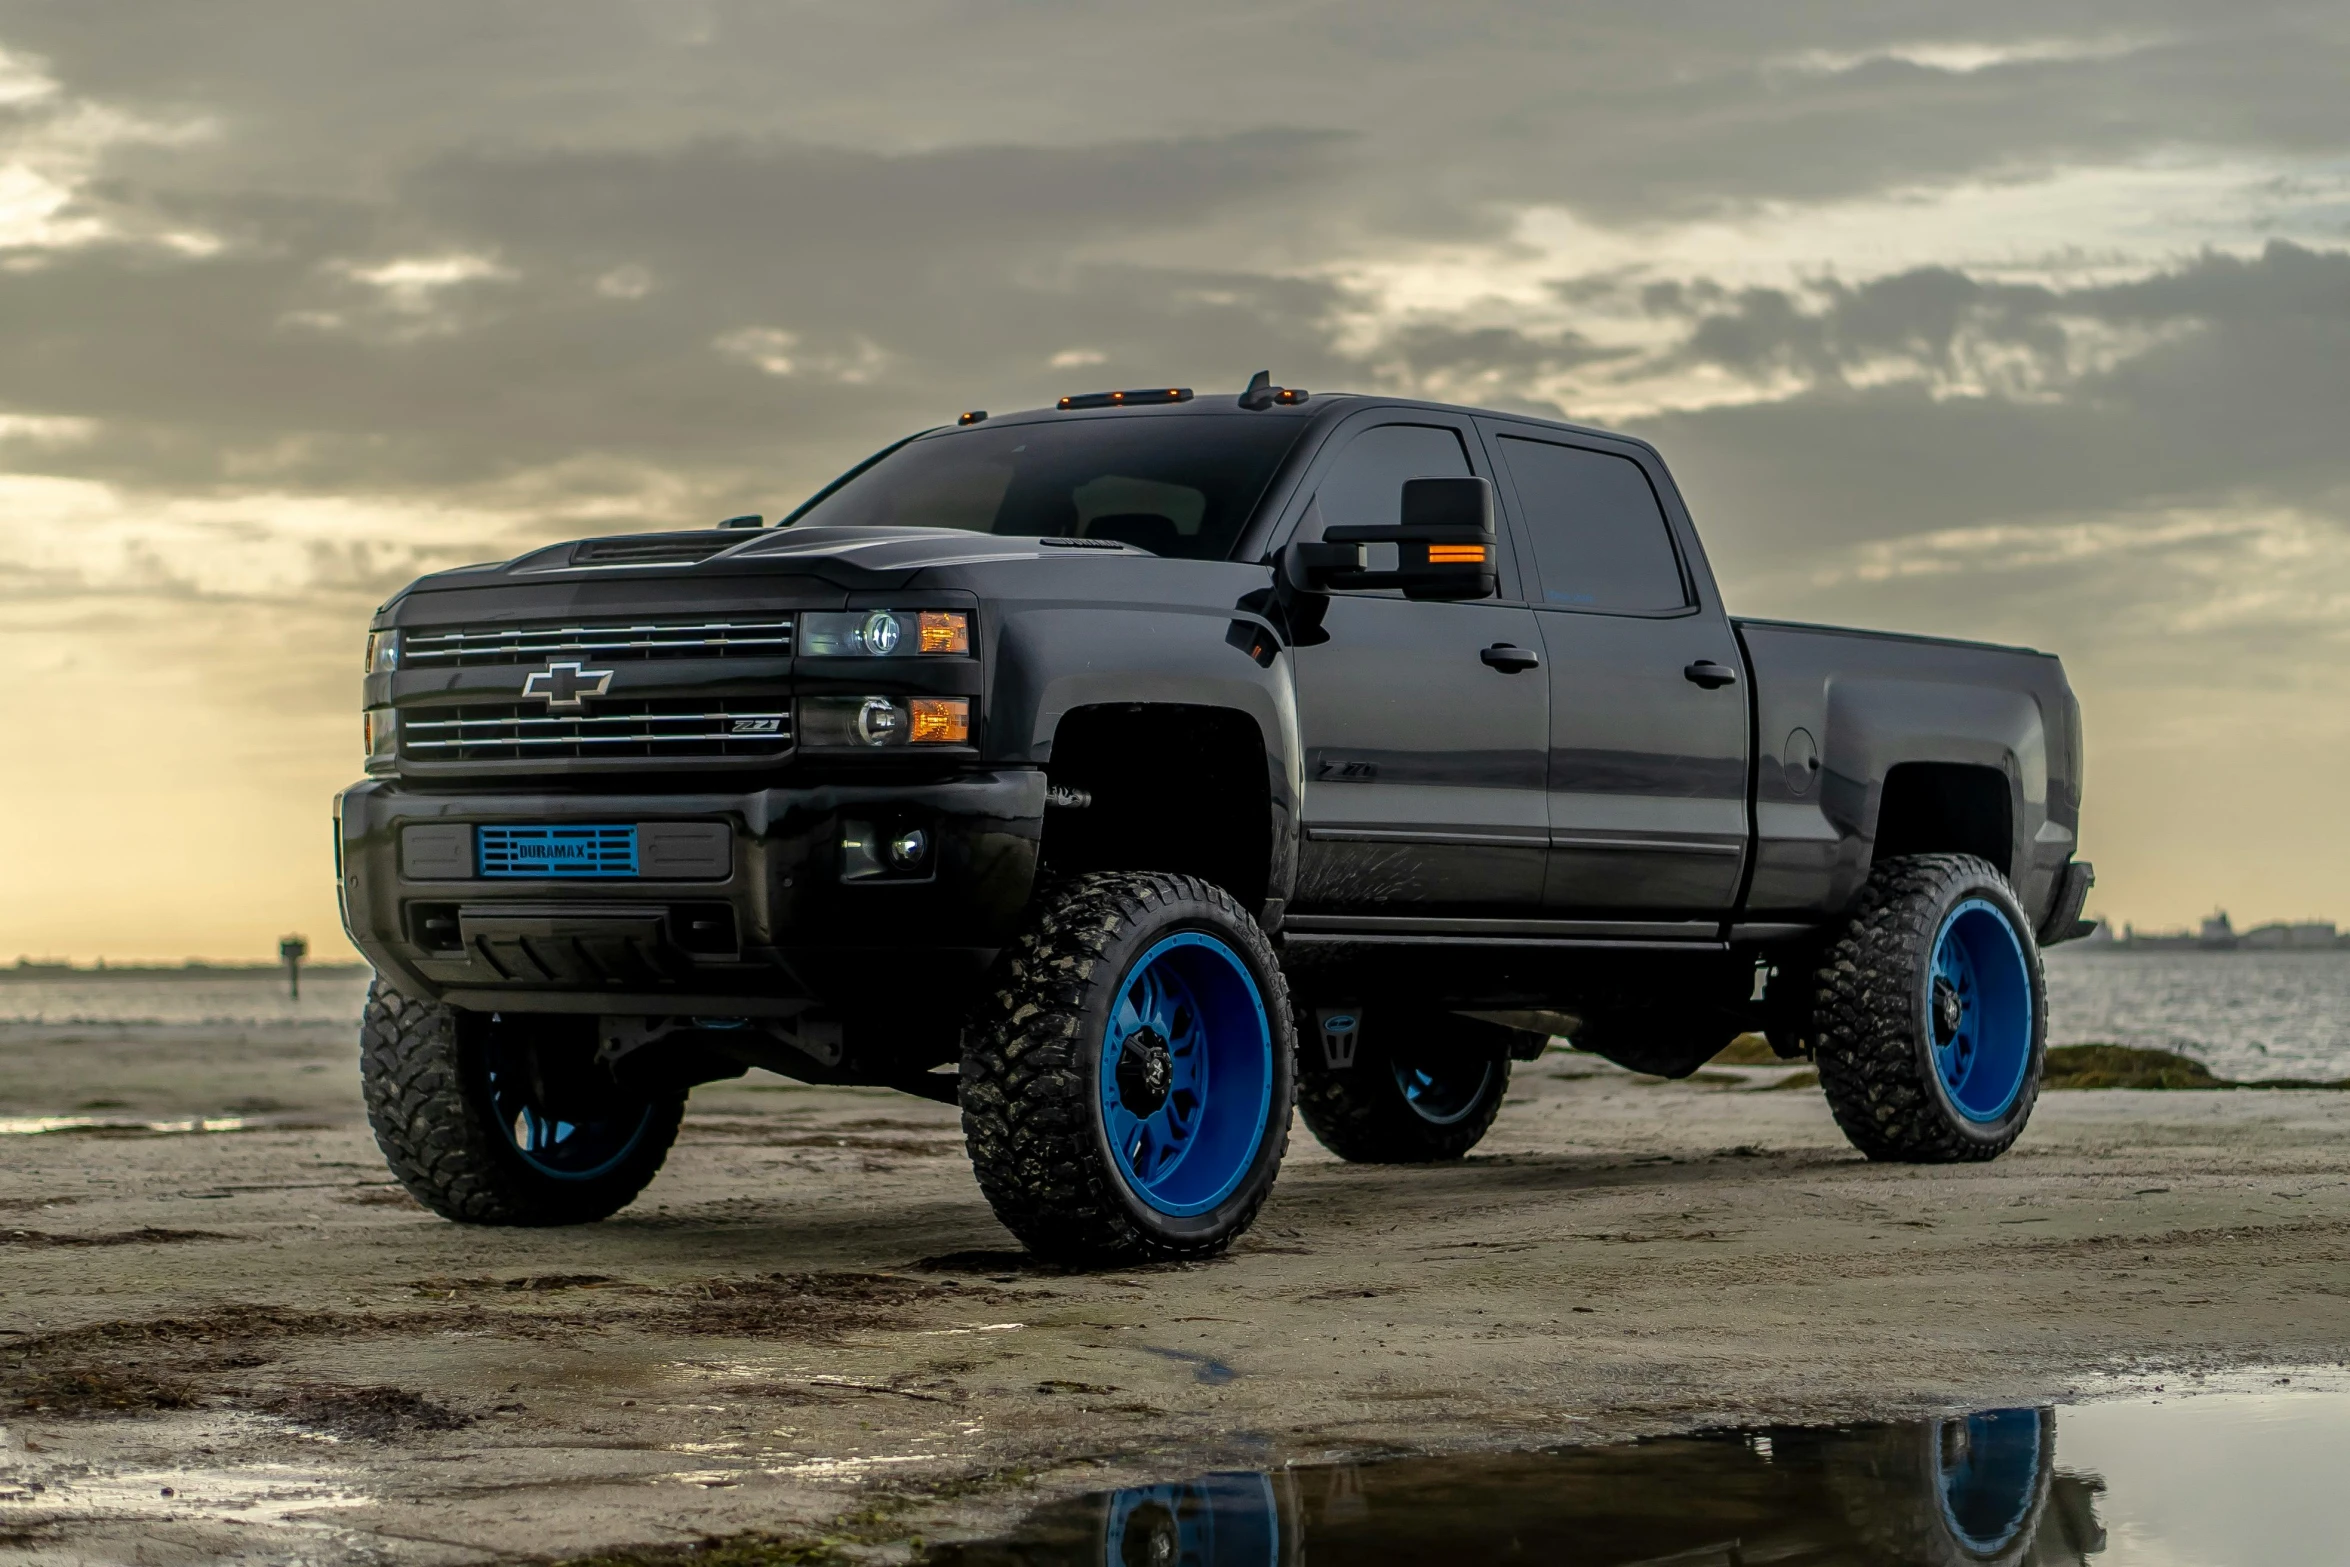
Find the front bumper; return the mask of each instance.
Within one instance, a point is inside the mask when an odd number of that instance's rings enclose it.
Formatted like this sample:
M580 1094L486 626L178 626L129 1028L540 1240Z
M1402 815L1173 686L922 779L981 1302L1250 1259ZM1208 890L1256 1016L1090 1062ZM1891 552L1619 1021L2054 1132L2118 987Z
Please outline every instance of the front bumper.
M467 1008L634 1015L758 1017L959 1009L985 974L1032 892L1044 806L1044 774L1007 768L925 783L887 782L699 793L424 793L387 779L354 784L336 800L339 887L347 933L379 972L405 992ZM627 878L484 877L460 828L636 824L641 840L671 845ZM843 880L859 862L842 837L858 823L886 833L917 826L931 837L929 858L913 873Z

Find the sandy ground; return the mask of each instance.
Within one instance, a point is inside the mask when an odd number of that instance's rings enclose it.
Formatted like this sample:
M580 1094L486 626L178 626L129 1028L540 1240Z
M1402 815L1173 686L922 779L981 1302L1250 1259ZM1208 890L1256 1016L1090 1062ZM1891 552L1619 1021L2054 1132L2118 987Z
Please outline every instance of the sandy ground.
M1452 1168L1345 1167L1298 1130L1281 1184L1254 1232L1222 1260L1073 1275L1028 1266L977 1196L950 1109L880 1091L810 1089L761 1075L697 1092L678 1150L640 1205L603 1225L556 1232L465 1230L422 1213L388 1182L359 1114L352 1041L322 1030L21 1027L0 1030L0 1117L84 1116L161 1128L0 1134L0 1560L450 1562L569 1554L748 1530L830 1531L878 1543L978 1528L1043 1496L1149 1474L1388 1452L1582 1442L1730 1422L1815 1420L2039 1399L2248 1364L2338 1364L2350 1350L2350 1093L2052 1094L2015 1152L1987 1167L1870 1167L1847 1150L1818 1097L1765 1067L1663 1085L1560 1051L1526 1067L1484 1148ZM241 1117L239 1129L173 1130L193 1117Z

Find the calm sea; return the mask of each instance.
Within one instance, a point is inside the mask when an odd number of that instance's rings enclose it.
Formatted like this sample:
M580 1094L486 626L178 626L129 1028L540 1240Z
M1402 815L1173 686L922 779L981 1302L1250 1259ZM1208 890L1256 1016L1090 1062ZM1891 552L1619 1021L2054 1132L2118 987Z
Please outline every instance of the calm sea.
M286 979L281 972L162 978L76 976L51 978L17 978L0 972L0 1022L154 1024L239 1024L346 1023L356 1029L369 979L366 970L304 974L299 1001L289 998Z
M2340 1078L2350 1076L2350 952L2121 952L2068 945L2051 951L2046 960L2053 1043L2105 1041L2173 1050L2199 1059L2224 1078Z
M2350 953L2125 953L2072 947L2055 950L2047 958L2052 1043L2109 1041L2178 1050L2233 1078L2350 1076ZM321 1021L356 1026L367 983L363 973L306 976L299 1002L288 999L282 976L241 975L182 979L0 978L0 1022L227 1023L258 1025Z

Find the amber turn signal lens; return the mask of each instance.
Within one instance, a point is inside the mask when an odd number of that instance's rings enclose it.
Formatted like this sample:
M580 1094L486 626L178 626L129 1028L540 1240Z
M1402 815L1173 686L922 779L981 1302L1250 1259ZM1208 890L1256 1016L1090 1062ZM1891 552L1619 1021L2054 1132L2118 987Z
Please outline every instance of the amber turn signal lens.
M969 742L971 704L969 698L917 698L912 701L912 724L911 743L965 744Z
M1482 564L1486 557L1485 547L1481 545L1462 545L1433 543L1428 546L1428 559L1431 564Z
M962 612L938 611L922 611L918 621L919 651L923 654L968 654L970 650L969 624L968 615Z

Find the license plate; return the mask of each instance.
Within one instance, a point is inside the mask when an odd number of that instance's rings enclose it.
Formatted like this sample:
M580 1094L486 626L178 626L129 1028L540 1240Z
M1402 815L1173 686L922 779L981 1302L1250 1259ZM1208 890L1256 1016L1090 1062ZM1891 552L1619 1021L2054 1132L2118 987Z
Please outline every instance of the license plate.
M476 829L480 877L520 877L610 878L638 876L637 829L634 825L482 826Z

